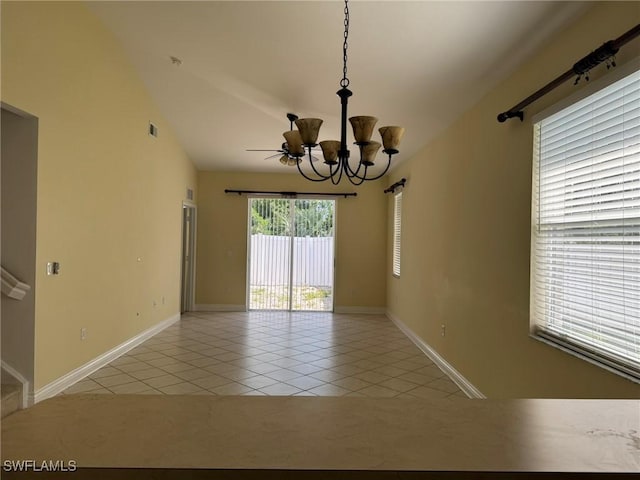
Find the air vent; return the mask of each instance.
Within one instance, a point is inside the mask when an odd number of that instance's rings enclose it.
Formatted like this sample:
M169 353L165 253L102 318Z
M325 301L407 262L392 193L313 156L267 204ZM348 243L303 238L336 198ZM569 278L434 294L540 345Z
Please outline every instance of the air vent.
M151 122L149 122L149 135L154 137L158 137L158 129L156 125Z
M187 199L189 200L193 200L193 190L189 188L187 190Z

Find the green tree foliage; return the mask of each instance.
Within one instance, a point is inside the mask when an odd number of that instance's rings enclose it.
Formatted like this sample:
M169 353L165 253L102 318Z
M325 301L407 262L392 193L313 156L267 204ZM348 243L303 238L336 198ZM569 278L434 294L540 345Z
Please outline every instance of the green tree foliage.
M328 237L333 235L333 201L320 200L297 199L292 201L287 199L253 199L251 205L251 234L278 235L290 235L293 227L294 236ZM291 207L294 211L293 226L291 215Z
M315 200L299 199L295 201L295 236L329 237L333 235L333 214L334 202L325 200Z

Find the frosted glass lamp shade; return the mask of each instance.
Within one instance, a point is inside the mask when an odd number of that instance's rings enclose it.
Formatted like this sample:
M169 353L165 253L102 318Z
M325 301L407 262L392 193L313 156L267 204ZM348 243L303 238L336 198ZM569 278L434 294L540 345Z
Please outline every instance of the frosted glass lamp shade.
M320 128L323 122L323 119L311 118L306 118L302 119L295 120L295 122L302 139L302 143L306 146L311 147L316 146Z
M286 140L288 150L290 155L296 157L300 157L304 156L304 152L302 139L299 130L291 130L282 133Z
M371 166L374 164L375 158L381 146L379 142L372 141L367 144L360 147L361 151L361 158L360 163L366 166Z
M280 163L286 166L294 166L301 161L301 160L302 159L287 155L284 155L279 158Z
M334 165L338 163L338 153L340 149L340 141L332 140L328 140L326 141L321 141L320 145L322 149L324 159L324 163L330 165Z
M399 153L398 147L401 140L405 132L405 128L397 126L386 126L379 129L382 140L384 148L384 152L391 155Z
M368 143L371 139L374 127L378 120L376 117L366 116L357 116L349 118L349 120L352 125L356 145L364 145Z

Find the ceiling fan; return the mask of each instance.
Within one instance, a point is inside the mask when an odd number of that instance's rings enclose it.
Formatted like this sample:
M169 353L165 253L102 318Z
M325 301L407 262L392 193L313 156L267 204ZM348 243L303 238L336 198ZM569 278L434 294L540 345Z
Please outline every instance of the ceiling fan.
M273 158L280 157L279 161L284 165L290 166L294 166L301 161L301 158L291 155L289 151L288 146L286 142L282 143L282 144L280 149L248 149L245 151L258 152L277 152L276 154L265 157L265 161ZM290 130L293 130L293 124L299 117L292 113L287 113L287 117L290 123ZM318 158L312 155L312 161L318 161Z

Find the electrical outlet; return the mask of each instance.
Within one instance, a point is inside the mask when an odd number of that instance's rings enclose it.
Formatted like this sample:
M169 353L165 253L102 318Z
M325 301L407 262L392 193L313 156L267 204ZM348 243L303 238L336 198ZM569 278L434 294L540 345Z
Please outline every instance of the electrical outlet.
M162 303L164 306L165 302L165 298L166 297L162 296Z
M80 331L80 338L81 340L85 340L87 336L87 329L83 327Z
M444 337L445 337L446 333L446 327L443 323L441 326L441 336Z

